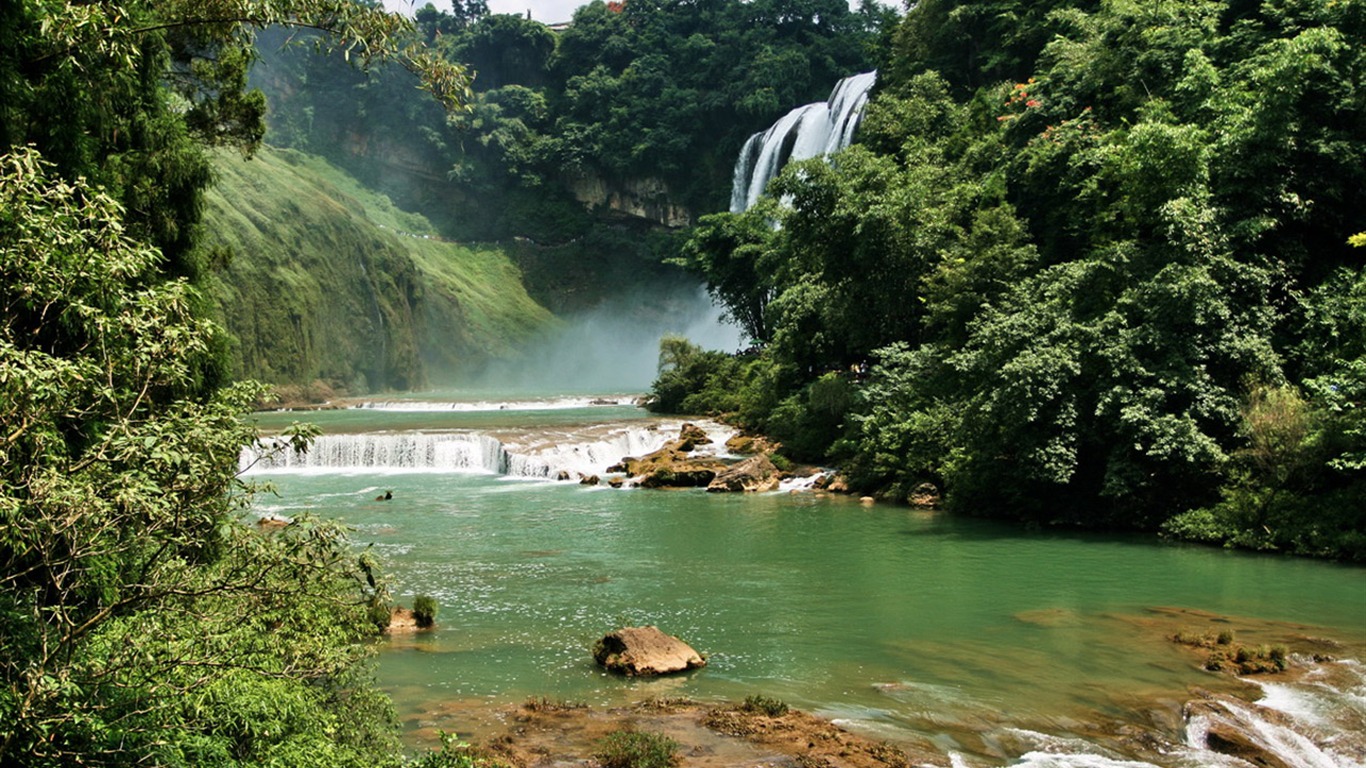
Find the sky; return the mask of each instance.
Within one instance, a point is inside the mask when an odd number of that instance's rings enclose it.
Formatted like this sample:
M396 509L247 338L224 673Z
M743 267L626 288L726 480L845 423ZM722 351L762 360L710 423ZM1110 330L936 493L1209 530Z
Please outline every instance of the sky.
M533 19L546 23L562 22L571 20L574 10L590 0L488 0L487 4L491 13L525 15L529 9ZM388 10L411 16L416 9L425 6L429 1L440 10L449 11L451 7L449 0L383 0Z

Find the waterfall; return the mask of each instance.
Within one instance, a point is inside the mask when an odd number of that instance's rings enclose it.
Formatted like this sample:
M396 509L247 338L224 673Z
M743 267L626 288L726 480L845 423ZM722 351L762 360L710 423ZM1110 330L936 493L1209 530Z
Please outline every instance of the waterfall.
M787 162L828 155L846 147L850 144L876 78L876 71L851 76L838 82L826 101L796 107L766 131L752 135L741 150L735 166L730 210L734 213L742 212L752 206L763 193L769 182Z
M525 478L556 478L562 471L570 476L600 474L626 456L639 456L656 450L678 435L681 423L665 422L646 425L615 425L599 431L540 431L496 436L476 431L404 432L324 435L316 438L306 452L293 451L282 438L265 437L243 449L239 457L239 470L244 473L305 472L322 474L344 472L474 472ZM711 451L719 450L733 430L707 422L701 422L715 441Z
M379 433L324 435L315 439L306 452L291 450L285 441L275 438L265 438L243 449L239 458L239 469L244 472L257 471L348 471L375 469L410 471L465 471L507 474L512 460L501 441L484 434L471 432L433 433Z

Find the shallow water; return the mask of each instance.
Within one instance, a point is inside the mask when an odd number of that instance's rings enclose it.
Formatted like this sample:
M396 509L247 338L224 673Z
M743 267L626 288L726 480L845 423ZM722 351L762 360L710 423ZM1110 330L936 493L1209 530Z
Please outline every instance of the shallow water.
M258 500L258 514L289 516L308 511L354 525L356 542L372 545L391 573L401 603L422 592L440 601L437 631L392 641L380 657L380 676L412 729L435 726L467 733L480 730L479 705L516 703L534 695L606 706L658 695L716 699L761 693L889 738L914 734L932 739L960 764L1125 764L1108 741L1091 762L1056 762L1078 749L1053 739L1095 740L1117 722L1139 723L1177 741L1184 736L1179 709L1191 686L1229 687L1229 680L1199 670L1193 657L1164 639L1171 631L1234 629L1250 642L1286 642L1298 637L1331 637L1357 658L1366 636L1365 571L1336 564L1165 544L1146 538L1025 530L991 522L803 493L711 495L698 491L618 490L465 471L354 466L265 472L281 495ZM602 420L645 427L649 417L627 405L493 410L413 409L307 413L333 433L398 430L554 433L562 441ZM652 681L623 680L600 672L589 657L593 641L616 626L653 623L710 656L707 668L686 676ZM268 427L293 417L270 416ZM394 500L374 501L387 489Z

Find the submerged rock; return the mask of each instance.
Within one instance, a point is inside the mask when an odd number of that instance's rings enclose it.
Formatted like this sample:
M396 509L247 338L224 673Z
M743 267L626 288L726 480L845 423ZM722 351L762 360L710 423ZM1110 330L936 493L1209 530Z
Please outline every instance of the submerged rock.
M707 661L691 647L678 638L664 633L655 626L622 628L606 635L595 644L593 654L596 662L610 671L630 676L650 676L680 672L705 666Z
M707 492L764 492L774 490L780 485L780 471L765 455L759 454L744 460L720 472L707 486Z

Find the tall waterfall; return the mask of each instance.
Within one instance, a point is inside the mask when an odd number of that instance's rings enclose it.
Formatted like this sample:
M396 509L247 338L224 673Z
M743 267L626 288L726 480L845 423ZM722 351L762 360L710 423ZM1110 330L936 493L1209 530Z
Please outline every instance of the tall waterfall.
M805 105L792 110L766 131L752 135L741 150L735 166L730 210L734 213L742 212L752 206L763 193L769 182L787 162L827 155L847 147L851 142L876 78L876 71L851 76L838 82L826 101Z

